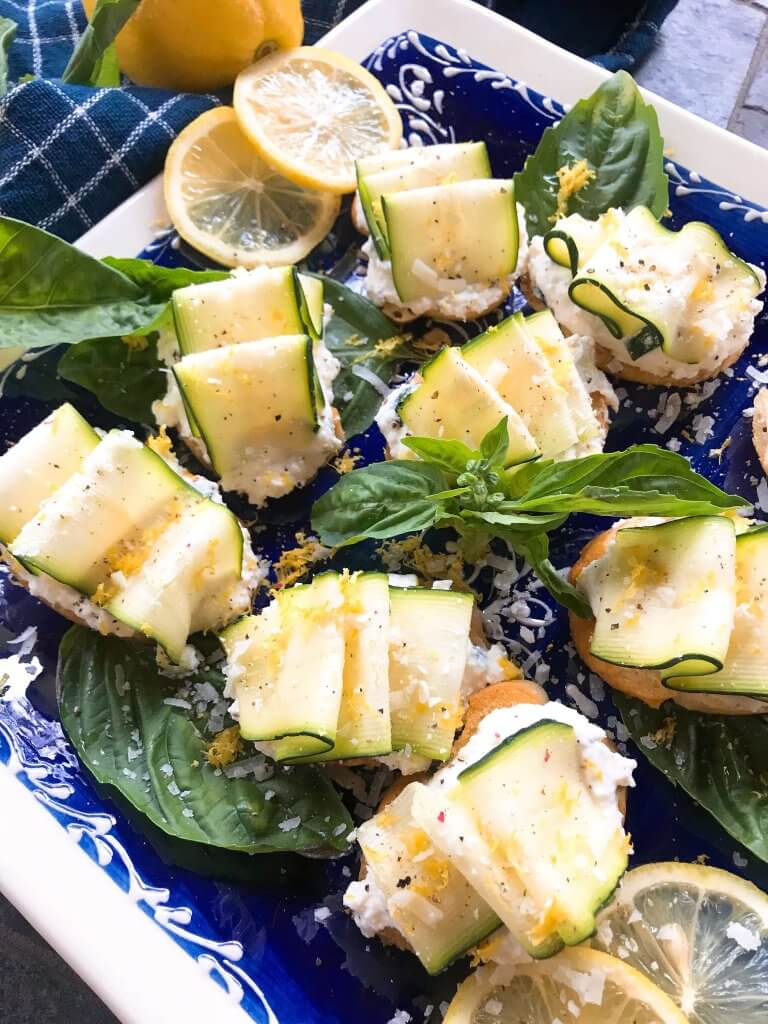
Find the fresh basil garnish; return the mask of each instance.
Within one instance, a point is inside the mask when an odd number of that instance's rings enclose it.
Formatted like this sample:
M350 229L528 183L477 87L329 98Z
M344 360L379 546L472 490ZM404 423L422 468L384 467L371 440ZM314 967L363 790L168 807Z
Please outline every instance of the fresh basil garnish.
M720 823L727 832L764 862L768 862L768 717L751 715L737 716L705 714L683 708L671 702L657 709L619 693L613 693L613 699L638 750L675 785L680 787Z
M10 18L0 17L0 98L6 94L8 87L8 52L17 32L17 23Z
M146 289L115 268L82 252L72 245L41 229L12 218L0 217L0 279L4 283L0 292L0 347L34 348L55 344L71 344L86 339L147 332L164 311L167 303L154 301Z
M125 23L138 7L141 0L98 0L87 25L62 75L62 82L69 84L100 86L116 86L120 84L120 77L114 42L117 35Z
M208 763L205 753L211 738L204 735L192 705L188 710L172 702L180 684L158 673L152 644L104 636L82 627L72 627L63 638L59 652L58 685L61 722L82 761L98 782L114 787L163 832L182 840L248 853L345 851L352 822L326 775L312 766L275 767L273 776L258 782L254 777L231 778ZM209 670L188 681L222 684Z
M645 101L631 76L626 71L618 71L608 79L589 97L578 101L555 127L546 128L535 151L527 158L523 170L515 175L515 197L524 206L529 235L545 235L560 216L577 213L592 221L612 207L628 210L640 205L646 206L659 218L668 206L668 183L664 169L663 142L655 109ZM571 194L562 195L558 172L573 166L584 160L590 178Z
M506 418L487 434L477 452L458 441L410 437L403 440L421 459L375 463L342 477L313 507L312 524L324 543L336 546L450 525L460 534L465 557L472 562L480 558L493 538L501 538L528 560L554 598L584 617L590 611L584 599L559 575L549 561L547 534L562 525L571 513L582 512L611 517L628 515L677 516L711 514L748 505L743 499L727 494L693 470L683 456L652 445L637 445L623 452L597 454L560 462L544 460L509 469L502 468L508 445Z

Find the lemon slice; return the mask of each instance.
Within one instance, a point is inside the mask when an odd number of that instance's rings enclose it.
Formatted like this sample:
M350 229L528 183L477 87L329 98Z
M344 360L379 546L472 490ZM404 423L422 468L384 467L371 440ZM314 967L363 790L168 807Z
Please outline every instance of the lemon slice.
M397 109L379 82L357 63L337 53L316 47L300 47L296 49L276 52L241 72L235 83L234 106L241 126L265 160L290 179L306 187L337 193L354 192L356 185L355 160L398 147L402 137L402 122Z
M671 996L694 1024L764 1024L768 1019L768 897L750 883L722 870L699 865L673 862L641 866L626 875L614 899L598 916L598 929L593 944L621 958L649 976Z
M339 211L340 203L338 196L309 191L289 181L265 163L241 131L232 107L220 107L204 113L185 128L171 146L166 159L164 177L165 198L170 217L179 234L192 246L218 262L228 267L291 264L303 259L329 232Z
M671 999L638 971L612 956L584 947L573 947L548 960L532 961L509 968L483 967L464 982L451 1003L443 1024L582 1024L687 1024L685 1017Z

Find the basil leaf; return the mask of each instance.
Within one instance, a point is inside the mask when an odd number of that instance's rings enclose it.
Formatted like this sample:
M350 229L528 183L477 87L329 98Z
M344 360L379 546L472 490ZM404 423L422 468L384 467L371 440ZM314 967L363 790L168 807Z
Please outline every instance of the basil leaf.
M602 453L556 463L551 460L530 463L504 474L502 486L511 499L500 507L502 511L537 510L572 512L580 511L611 515L680 515L705 514L728 508L746 507L749 503L736 496L729 495L692 469L685 457L653 445L636 445L622 452Z
M355 373L355 366L370 371L386 384L399 364L405 361L417 362L422 360L402 339L400 344L385 352L376 346L380 343L399 337L399 329L374 304L332 278L323 277L325 301L333 308L333 315L325 327L324 338L327 347L341 363L341 370L334 383L334 404L340 413L345 433L349 436L364 432L371 424L381 404L382 396L372 384Z
M638 205L645 205L659 218L668 206L668 181L664 171L663 142L654 108L645 102L631 76L626 71L618 71L587 98L578 101L556 126L546 129L534 153L528 157L523 168L514 178L516 199L524 206L529 235L544 235L561 215L577 213L592 221L611 207L629 210ZM570 166L583 159L595 176L558 207L559 169Z
M106 48L96 62L91 77L90 84L95 87L111 88L119 87L121 79L119 61L115 44L113 43Z
M34 348L57 343L71 344L85 339L130 334L147 329L164 311L165 303L153 302L141 287L122 273L47 232L12 218L0 216L0 347Z
M591 607L584 597L568 580L555 569L549 558L549 540L546 534L530 535L515 537L507 536L507 540L513 548L525 557L536 575L556 601L582 618L592 618Z
M158 356L156 337L148 337L144 348L128 344L119 337L86 340L68 348L58 363L59 376L92 392L104 407L117 415L136 422L153 425L152 403L165 394L167 381Z
M232 276L229 272L212 270L206 271L177 267L170 268L156 264L150 260L138 258L124 258L106 257L103 262L124 275L141 287L143 293L156 303L170 301L173 291L186 286L223 280Z
M500 469L504 467L509 444L508 421L506 416L483 437L479 450L491 469Z
M441 470L428 464L404 461L393 461L374 464L344 476L314 504L312 511L312 526L325 544L332 546L355 543L366 538L384 539L429 528L435 523L441 506L430 499L430 495L448 488L449 480Z
M401 442L423 460L458 476L465 471L467 463L471 460L480 458L480 453L471 449L461 441L412 436L405 436Z
M462 510L461 517L467 522L478 522L494 527L493 532L499 536L507 537L507 531L511 531L515 534L522 532L544 533L560 527L568 518L567 514L556 513L530 514L522 512L506 513L498 511L470 510Z
M17 23L11 19L6 17L0 17L0 98L6 94L8 87L8 52L17 32Z
M674 784L679 786L716 819L727 832L763 861L768 863L768 719L763 716L719 716L687 710L671 702L657 710L615 691L613 699L632 738L643 755Z
M216 774L206 759L207 742L196 721L194 712L165 703L179 685L158 674L152 647L142 642L102 636L82 627L72 627L63 638L59 653L58 686L62 725L80 757L98 782L114 787L157 827L177 838L243 852L345 850L352 822L332 786L321 772L307 765L286 770L276 767L274 776L262 782ZM280 828L280 824L300 819L296 827Z
M91 85L100 84L98 80L105 70L105 53L113 42L125 23L138 7L140 0L98 0L83 34L62 75L62 81L68 84ZM111 58L106 57L107 64Z

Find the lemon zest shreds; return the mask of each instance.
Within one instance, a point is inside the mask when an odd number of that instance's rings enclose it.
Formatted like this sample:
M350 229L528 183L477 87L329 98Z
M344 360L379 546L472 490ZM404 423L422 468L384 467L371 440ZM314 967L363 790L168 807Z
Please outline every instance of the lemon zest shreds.
M677 727L676 719L671 715L664 719L662 726L656 732L652 734L652 738L657 744L661 745L670 746L675 735Z
M217 734L207 749L206 755L208 763L215 768L222 768L234 762L241 750L240 726L236 724L223 730Z
M402 345L403 338L399 335L394 335L392 337L378 341L375 345L375 352L379 355L388 357L396 354Z
M344 475L354 470L359 462L363 459L363 454L356 450L354 451L344 450L332 463L332 468L340 475Z
M717 458L718 462L720 462L724 453L731 444L732 442L732 438L730 435L719 448L714 448L709 450L709 456L712 458Z
M271 592L285 588L299 581L306 574L313 563L328 558L332 550L324 546L315 538L307 538L304 532L300 531L296 535L297 547L282 552L279 558L273 565L276 577L276 582Z
M130 335L122 336L121 340L131 351L143 351L147 349L149 343L147 337L143 335L132 334Z
M465 563L463 557L458 551L437 553L424 544L419 536L415 535L401 540L386 541L376 550L389 571L399 571L405 568L410 570L428 582L446 579L450 580L455 589L471 593L471 589L464 578Z
M162 458L173 456L173 448L172 439L168 436L166 424L161 425L158 433L149 437L146 442L147 446L158 455Z
M549 218L553 223L568 214L568 205L571 198L579 192L591 181L595 178L596 173L588 164L586 159L581 159L570 165L564 165L557 170L558 187L556 212Z
M704 853L698 855L695 859L695 863L706 866L710 859L710 856Z

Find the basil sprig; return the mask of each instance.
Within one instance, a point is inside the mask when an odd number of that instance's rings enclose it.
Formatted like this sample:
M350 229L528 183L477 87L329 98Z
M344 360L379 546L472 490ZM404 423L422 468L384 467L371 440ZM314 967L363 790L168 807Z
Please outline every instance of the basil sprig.
M618 71L608 79L589 97L579 100L556 125L545 130L534 152L526 160L523 170L515 175L515 196L525 209L529 235L543 235L550 230L559 216L577 213L591 221L611 207L629 210L638 205L646 206L659 218L668 207L668 181L664 169L663 142L655 109L645 101L631 76L626 71ZM559 174L584 160L590 178L571 194L562 195Z
M377 463L343 476L313 507L312 526L324 543L337 547L369 539L384 539L437 527L453 527L461 537L463 553L469 562L480 559L493 538L500 538L525 557L555 599L584 618L592 615L586 600L555 569L549 559L548 534L565 523L570 513L581 512L610 517L633 515L680 516L711 514L748 505L742 498L729 495L691 469L685 457L653 445L636 445L623 452L597 454L560 462L549 459L505 469L508 434L506 417L486 435L477 451L458 441L408 436L403 441L420 459Z

